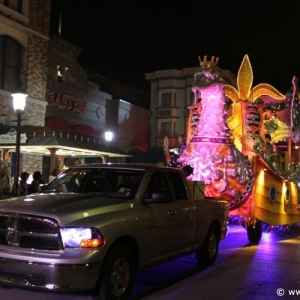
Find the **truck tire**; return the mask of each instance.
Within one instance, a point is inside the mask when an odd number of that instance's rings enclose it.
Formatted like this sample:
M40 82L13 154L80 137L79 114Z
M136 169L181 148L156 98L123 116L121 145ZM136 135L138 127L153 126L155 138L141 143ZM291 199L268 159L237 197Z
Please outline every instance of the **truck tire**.
M122 244L119 244L112 249L104 261L101 273L99 278L97 286L91 295L93 300L123 300L128 299L131 293L133 286L135 278L136 268L136 262L133 254L131 250L126 246Z
M217 257L219 249L219 241L220 241L219 237L219 233L215 225L211 225L205 239L204 243L201 248L196 251L196 257L199 264L200 265L206 267L214 263Z
M256 220L255 225L252 225L252 224L247 227L247 233L248 239L250 243L258 244L260 242L262 235L262 225L260 221Z

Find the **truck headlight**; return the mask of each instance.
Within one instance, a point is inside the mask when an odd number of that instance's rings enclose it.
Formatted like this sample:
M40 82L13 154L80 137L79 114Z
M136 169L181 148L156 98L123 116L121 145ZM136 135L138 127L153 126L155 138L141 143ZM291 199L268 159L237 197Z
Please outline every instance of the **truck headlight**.
M68 248L100 248L104 243L104 239L96 228L76 227L65 227L60 229L63 242L65 247Z

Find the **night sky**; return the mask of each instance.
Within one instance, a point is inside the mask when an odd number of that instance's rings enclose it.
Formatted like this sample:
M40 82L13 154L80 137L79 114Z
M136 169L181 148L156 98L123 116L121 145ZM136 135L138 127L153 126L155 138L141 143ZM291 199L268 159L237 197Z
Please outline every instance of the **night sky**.
M230 1L216 2L203 0L196 2L187 0L183 1L169 0L153 1L141 0L137 1L123 0L118 1L80 0L52 0L52 12L51 33L58 34L59 12L61 12L61 37L83 48L78 60L83 67L114 80L140 88L150 90L150 83L145 80L145 73L168 69L179 69L199 66L198 56L219 56L219 67L229 70L236 76L244 55L248 54L253 69L254 77L253 86L260 83L269 83L284 94L290 87L293 76L300 77L300 33L300 0L278 1Z

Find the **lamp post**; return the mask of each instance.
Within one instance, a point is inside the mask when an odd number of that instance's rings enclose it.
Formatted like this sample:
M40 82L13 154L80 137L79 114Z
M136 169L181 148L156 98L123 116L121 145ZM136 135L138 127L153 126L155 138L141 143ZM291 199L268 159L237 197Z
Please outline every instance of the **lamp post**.
M14 188L13 190L15 195L17 194L18 186L19 172L20 152L21 129L21 115L23 112L25 108L27 95L22 93L14 93L13 95L12 93L13 101L13 109L17 116L17 124L16 145L15 165L14 182Z
M111 142L113 138L113 132L109 131L106 131L104 134L105 139L106 143L106 144ZM106 157L104 162L107 163L109 162L109 156Z

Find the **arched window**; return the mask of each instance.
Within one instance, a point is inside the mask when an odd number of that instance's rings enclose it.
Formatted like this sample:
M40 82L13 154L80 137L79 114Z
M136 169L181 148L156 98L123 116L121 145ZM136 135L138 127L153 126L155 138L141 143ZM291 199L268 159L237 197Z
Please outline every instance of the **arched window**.
M22 46L12 38L7 36L0 36L0 88L7 91L14 92L20 90L21 86L21 82L20 78L21 74L21 62L22 58L21 56L22 50Z

